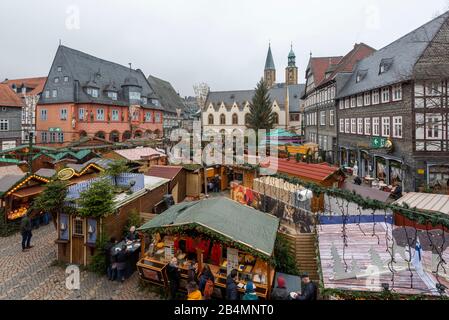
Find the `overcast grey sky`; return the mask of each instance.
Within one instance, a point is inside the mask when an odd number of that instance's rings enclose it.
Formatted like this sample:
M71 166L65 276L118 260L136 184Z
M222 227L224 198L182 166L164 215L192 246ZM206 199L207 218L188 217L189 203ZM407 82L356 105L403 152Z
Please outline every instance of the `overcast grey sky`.
M310 51L315 56L342 55L349 51L356 42L363 42L378 49L425 23L438 13L442 13L447 9L448 0L238 0L40 0L1 1L0 6L0 79L39 76L46 76L50 67L60 39L64 45L125 65L132 61L134 68L141 68L146 75L151 74L170 81L181 95L193 95L192 84L205 81L213 90L252 89L262 75L268 44L271 39L279 83L284 80L284 72L291 41L293 44L302 81Z

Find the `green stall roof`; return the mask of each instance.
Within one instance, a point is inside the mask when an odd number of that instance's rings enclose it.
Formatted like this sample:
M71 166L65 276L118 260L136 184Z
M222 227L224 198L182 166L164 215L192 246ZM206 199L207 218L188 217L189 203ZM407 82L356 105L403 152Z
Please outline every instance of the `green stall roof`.
M241 204L226 198L214 198L205 200L190 202L184 202L171 207L166 211L138 229L140 231L149 231L153 229L176 227L194 224L204 227L229 239L261 253L266 256L271 257L273 253L279 222L278 218Z

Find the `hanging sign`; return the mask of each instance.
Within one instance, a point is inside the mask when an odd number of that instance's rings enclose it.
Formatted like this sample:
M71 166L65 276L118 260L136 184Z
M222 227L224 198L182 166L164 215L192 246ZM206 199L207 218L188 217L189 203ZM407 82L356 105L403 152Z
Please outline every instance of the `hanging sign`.
M75 174L75 170L71 168L67 168L60 170L57 175L57 176L59 180L64 181L71 179Z

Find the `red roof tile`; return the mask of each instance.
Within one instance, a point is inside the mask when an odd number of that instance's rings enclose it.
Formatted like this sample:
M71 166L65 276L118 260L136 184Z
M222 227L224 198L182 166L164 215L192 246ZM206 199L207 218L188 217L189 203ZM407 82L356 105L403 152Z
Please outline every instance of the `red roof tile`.
M169 179L172 180L176 177L183 168L184 167L176 166L151 166L149 170L145 175Z
M311 69L313 73L315 86L319 85L323 80L326 72L331 65L336 65L341 61L342 57L338 57L312 57L310 62L311 66Z
M310 164L302 162L296 162L296 160L290 160L274 158L269 159L271 167L272 166L277 164L277 171L281 173L296 176L305 180L323 181L333 174L339 171L340 168L330 165L326 163L318 164Z
M22 101L18 96L8 85L0 83L0 106L13 107L19 107L21 108L23 106Z
M8 85L11 89L13 84L17 87L22 87L23 84L26 87L34 89L26 94L33 95L37 95L41 94L44 88L47 78L48 77L37 77L35 78L27 78L19 79L5 80L3 83ZM22 96L21 92L18 92L19 96Z

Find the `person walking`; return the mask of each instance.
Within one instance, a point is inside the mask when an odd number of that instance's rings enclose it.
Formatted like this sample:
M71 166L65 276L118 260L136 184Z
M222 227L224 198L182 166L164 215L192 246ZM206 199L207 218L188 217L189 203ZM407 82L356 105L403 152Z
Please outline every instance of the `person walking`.
M281 276L279 276L277 280L277 287L272 291L271 298L273 300L288 300L288 298L289 294L287 290L286 285L285 279Z
M32 226L30 218L28 213L21 219L20 229L22 237L22 250L23 252L27 250L32 248L33 246L30 245L32 234Z
M167 267L167 274L170 286L170 297L171 301L176 299L176 294L179 288L180 274L179 268L178 265L177 260L174 256Z
M107 270L108 279L112 281L114 281L117 276L116 259L116 255L114 255L112 251L114 247L117 243L117 240L113 237L111 237L108 243L105 245L104 252L106 260Z
M226 300L239 300L239 295L238 293L236 281L238 272L236 269L233 269L229 275L228 275L226 283Z
M248 281L245 287L245 294L242 299L243 300L259 300L258 296L256 295L254 283L252 281Z
M117 279L123 283L125 280L125 275L127 267L127 258L128 254L126 245L123 245L120 251L117 253L116 258L117 275Z

